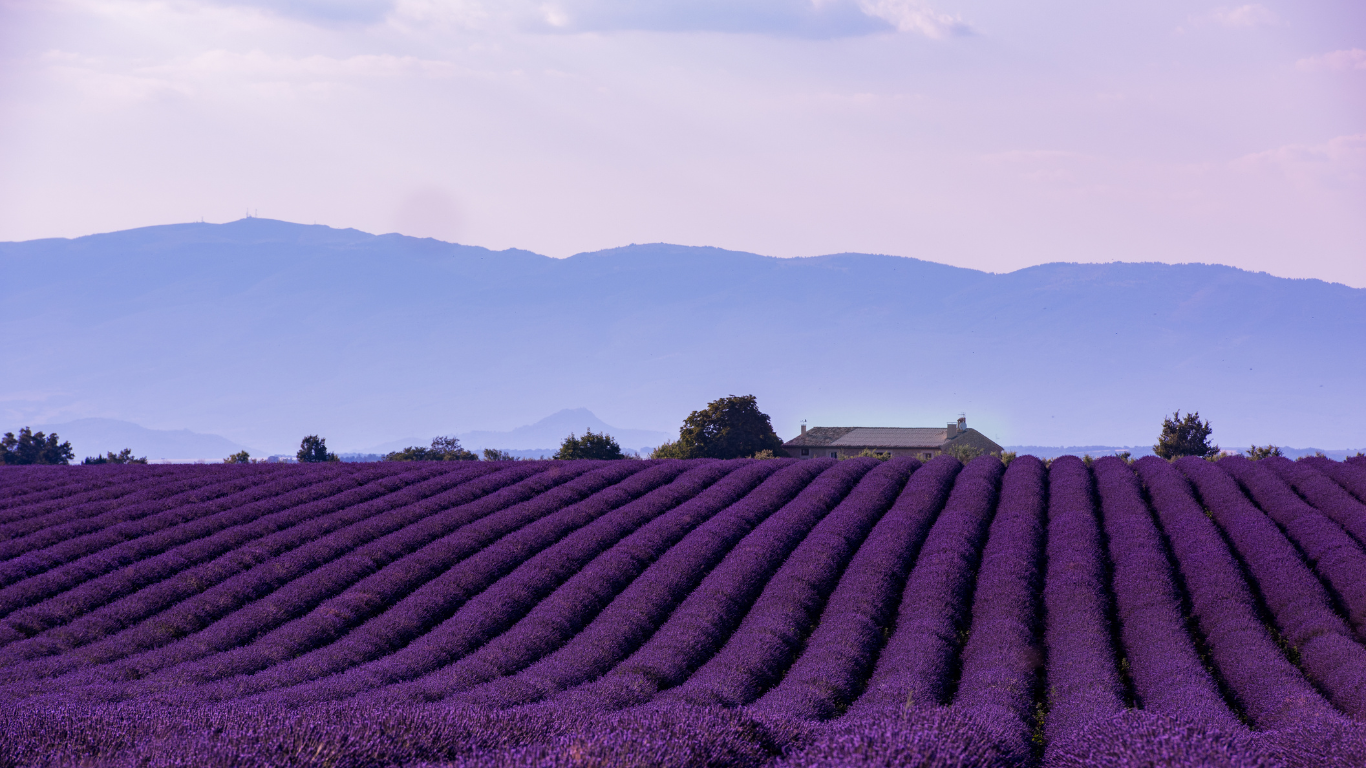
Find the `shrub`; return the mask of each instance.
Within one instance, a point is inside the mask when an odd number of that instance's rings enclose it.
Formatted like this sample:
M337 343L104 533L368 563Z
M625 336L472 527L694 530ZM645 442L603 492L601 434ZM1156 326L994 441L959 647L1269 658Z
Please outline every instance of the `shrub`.
M116 464L147 464L149 460L145 457L135 458L130 448L125 448L120 453L107 452L105 456L86 457L82 462L83 465Z
M430 447L408 447L400 451L393 452L384 456L383 460L388 461L467 461L478 460L478 456L462 447L458 438L451 436L438 436L432 440Z
M617 442L611 436L604 433L597 434L588 429L581 438L572 433L563 442L560 448L552 458L559 460L584 459L617 460L626 458Z

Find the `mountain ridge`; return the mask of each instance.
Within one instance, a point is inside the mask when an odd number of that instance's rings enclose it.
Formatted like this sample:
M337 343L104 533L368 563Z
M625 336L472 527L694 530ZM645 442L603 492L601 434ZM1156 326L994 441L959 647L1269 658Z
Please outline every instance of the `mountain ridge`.
M1366 433L1366 410L1350 384L1366 378L1366 290L1315 279L1288 279L1221 265L1142 262L1052 263L996 274L902 256L841 254L785 259L701 246L632 245L556 259L517 249L504 250L250 218L229 224L170 225L78 238L0 244L0 299L27 310L0 319L7 359L31 374L0 395L0 414L11 424L61 421L96 414L138 422L189 424L277 452L298 443L298 434L326 434L339 445L371 445L383 434L448 434L510 430L541 414L582 406L612 422L670 433L688 413L726 394L756 394L782 437L794 435L798 422L932 426L964 413L1001 444L1110 445L1151 443L1161 418L1179 407L1213 419L1216 440L1229 444L1356 445Z
M1211 267L1249 275L1299 282L1318 283L1356 290L1366 289L1320 278L1279 276L1262 270L1250 270L1217 262L1105 261L1072 262L1064 261L1044 262L1005 272L998 272L958 266L912 256L882 253L846 252L789 257L780 257L715 246L698 246L659 242L631 244L575 253L564 257L553 257L514 247L501 250L426 237L416 237L393 232L376 234L353 228L342 228L319 224L303 224L259 217L246 218L218 224L195 222L155 225L70 237L39 238L21 241L0 241L0 247L62 243L79 244L88 241L114 240L148 234L193 233L197 235L242 230L222 229L246 226L264 228L277 233L288 231L297 235L300 229L321 237L264 239L257 242L298 242L310 244L353 244L374 240L419 243L438 248L443 246L495 255L516 255L531 256L551 262L565 262L576 258L640 254L647 251L652 255L676 255L701 252L725 256L740 256L784 262L836 259L844 257L869 257L901 260L990 276L1008 276L1051 267L1106 267L1114 265L1145 267ZM222 238L216 242L240 244L242 240ZM192 242L201 243L206 239L199 237ZM274 229L271 225L279 225L286 229Z

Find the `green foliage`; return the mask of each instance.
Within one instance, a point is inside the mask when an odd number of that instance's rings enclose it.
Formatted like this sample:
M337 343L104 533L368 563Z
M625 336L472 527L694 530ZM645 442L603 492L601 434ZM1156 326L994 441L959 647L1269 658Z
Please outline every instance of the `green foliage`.
M485 448L482 452L482 459L485 461L516 461L521 460L506 451L490 448Z
M29 427L22 427L17 437L9 431L0 440L0 464L11 465L45 464L52 465L67 465L74 457L74 450L69 442L60 442L57 434L46 435L42 432L33 433Z
M248 451L244 450L227 457L222 461L226 464L245 464L254 463Z
M759 451L749 458L760 460L769 460L783 458L788 458L785 453L782 455L775 455L773 451L765 449L767 450Z
M667 441L656 448L650 453L650 458L655 459L682 459L689 458L687 449L678 441Z
M297 460L302 463L315 463L340 461L338 456L327 451L324 439L313 434L302 439L300 448L296 455Z
M1134 460L1132 458L1132 454L1128 451L1120 451L1115 455L1127 464L1132 465Z
M1000 456L1003 465L1008 467L1013 460L1017 457L1017 453L1013 451L1005 451Z
M565 438L560 448L552 458L559 460L582 459L597 459L614 460L627 458L614 438L604 433L596 434L589 429L582 438L572 434Z
M732 395L709 403L706 409L692 412L684 422L677 441L669 445L668 456L658 455L666 446L662 446L651 455L657 458L708 458L727 459L747 457L768 449L778 456L785 452L781 440L772 429L770 417L759 410L755 395L737 396Z
M1183 418L1178 410L1169 418L1164 419L1158 443L1154 447L1154 452L1160 457L1170 461L1183 456L1196 456L1204 458L1213 458L1219 456L1220 450L1217 445L1211 445L1208 440L1213 430L1207 420L1201 423L1198 412L1189 413Z
M856 458L873 458L883 462L890 459L892 455L890 451L881 452L877 452L866 448L858 454L847 456L842 456L837 459L841 461Z
M1252 445L1244 455L1251 460L1257 460L1274 457L1281 457L1283 454L1280 448L1274 445L1260 446Z
M945 449L944 453L952 456L964 464L983 455L984 451L979 448L965 444L955 445L951 444Z
M439 461L478 460L479 456L472 452L463 448L457 438L453 436L440 436L433 439L429 447L408 447L400 451L393 452L384 456L383 461Z
M147 464L149 460L145 457L135 458L130 448L125 448L120 453L107 452L105 456L86 457L82 462L83 465L112 464Z

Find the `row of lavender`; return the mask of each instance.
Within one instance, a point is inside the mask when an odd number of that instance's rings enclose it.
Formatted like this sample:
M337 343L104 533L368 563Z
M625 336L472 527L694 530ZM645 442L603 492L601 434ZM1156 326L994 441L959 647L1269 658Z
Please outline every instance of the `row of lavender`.
M6 473L0 495L0 694L9 700L1 759L11 764L162 762L362 765L449 761L476 764L980 764L1282 764L1366 763L1366 626L1366 462L1224 460L1051 462L1022 457L1006 468L990 457L962 467L955 461L592 462L296 468L133 468Z

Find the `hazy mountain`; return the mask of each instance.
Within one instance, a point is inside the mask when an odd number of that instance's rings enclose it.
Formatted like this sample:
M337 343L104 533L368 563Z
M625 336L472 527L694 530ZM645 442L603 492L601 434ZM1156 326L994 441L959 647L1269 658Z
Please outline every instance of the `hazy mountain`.
M519 450L549 449L553 453L571 432L581 436L587 431L610 434L624 450L652 449L670 438L669 434L658 431L617 428L607 424L585 408L562 410L535 423L504 432L486 431L475 431L459 434L462 444L475 451L486 447ZM676 429L671 437L678 437Z
M456 434L464 447L477 452L485 448L496 448L521 452L543 452L549 455L555 452L566 436L572 433L582 435L588 430L613 436L624 450L652 449L670 438L668 434L656 431L618 428L604 422L586 408L561 410L534 423L506 431L473 431ZM381 454L411 446L428 445L432 438L411 438L404 440L392 441L367 448L365 452ZM677 437L677 431L671 437Z
M403 439L389 441L354 451L354 453L384 455L391 452L403 450L408 447L421 447L430 445L431 438L412 437Z
M1366 290L1312 280L1289 280L1217 265L1052 264L996 275L903 257L849 254L782 260L712 248L640 245L558 259L404 237L249 219L222 225L194 224L154 227L76 239L0 244L0 346L8 372L0 391L0 417L12 427L98 415L138 422L175 423L275 452L292 453L303 434L322 434L334 451L417 435L505 431L562 408L583 407L611 422L674 434L686 414L720 395L754 393L782 436L791 438L803 418L811 426L938 426L966 411L970 424L1005 445L1151 445L1163 416L1180 407L1212 419L1217 442L1355 447L1366 441Z
M220 459L247 448L218 435L197 433L186 430L158 430L145 428L131 422L102 418L86 418L62 423L31 425L34 430L58 434L63 441L70 441L75 452L76 460L130 448L136 456L152 459ZM5 427L6 432L15 428ZM260 456L259 452L251 451L255 455Z

